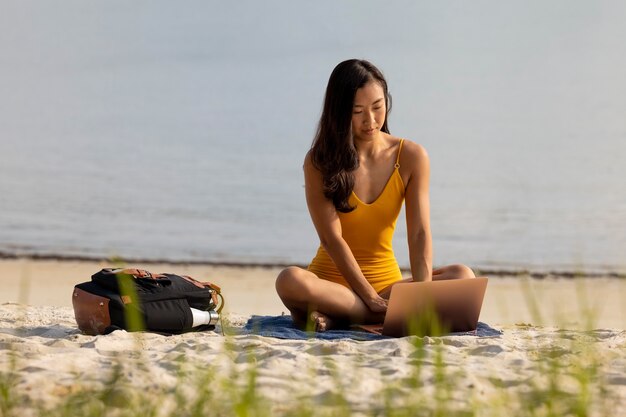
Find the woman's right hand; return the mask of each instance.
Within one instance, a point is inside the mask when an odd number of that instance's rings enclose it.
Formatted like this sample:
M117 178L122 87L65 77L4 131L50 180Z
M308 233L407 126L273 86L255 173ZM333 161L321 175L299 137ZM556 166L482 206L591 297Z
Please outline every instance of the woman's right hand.
M381 295L376 294L376 295L369 298L365 301L366 304L371 311L375 313L379 313L386 312L387 306L388 301L380 296Z

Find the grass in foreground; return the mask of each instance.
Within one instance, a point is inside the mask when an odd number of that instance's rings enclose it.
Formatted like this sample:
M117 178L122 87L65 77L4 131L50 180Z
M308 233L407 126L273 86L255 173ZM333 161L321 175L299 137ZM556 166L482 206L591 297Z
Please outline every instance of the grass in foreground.
M138 353L118 356L114 364L99 381L80 381L63 391L54 405L44 405L16 387L20 378L21 361L10 349L4 349L11 357L6 369L0 369L0 417L35 415L54 417L84 416L141 417L178 416L182 417L219 416L253 417L262 416L345 416L351 415L405 417L535 416L614 416L618 400L608 388L604 369L605 359L594 347L593 323L588 321L588 331L574 332L564 330L553 332L537 331L532 327L518 329L528 331L524 344L533 369L528 371L529 362L507 363L493 359L494 363L520 375L531 375L526 379L505 379L495 366L482 384L491 388L488 392L481 392L481 380L468 384L471 368L449 361L451 349L445 342L446 338L414 337L407 339L411 342L408 376L398 378L381 376L383 383L377 391L359 403L348 388L359 385L367 376L361 373L368 368L368 358L361 354L345 360L352 360L353 376L343 373L331 353L311 357L311 362L301 364L302 371L312 380L321 375L330 376L331 385L323 395L312 395L312 388L294 375L286 375L288 390L287 400L278 403L263 385L255 344L243 345L238 337L228 336L224 339L223 352L211 363L190 361L181 354L172 371L175 383L136 384L129 377L128 368L147 382L153 379L148 359L141 354L142 333L136 333ZM540 311L537 305L530 304L534 322L541 323ZM470 362L474 359L467 355L465 361ZM363 345L356 342L356 349Z

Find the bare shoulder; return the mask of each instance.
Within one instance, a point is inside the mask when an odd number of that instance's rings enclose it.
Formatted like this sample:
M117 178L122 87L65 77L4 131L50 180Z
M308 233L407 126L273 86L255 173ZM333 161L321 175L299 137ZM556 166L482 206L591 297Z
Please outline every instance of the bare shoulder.
M427 168L429 163L429 157L427 152L425 148L421 145L405 138L400 158L400 166L408 167L410 171L417 169Z
M305 180L305 184L308 187L315 184L317 185L321 184L322 180L322 174L313 162L311 152L310 150L306 155L304 159L303 166Z
M305 174L308 174L316 172L319 173L319 171L315 166L312 159L311 151L309 151L305 156L303 164L303 167Z

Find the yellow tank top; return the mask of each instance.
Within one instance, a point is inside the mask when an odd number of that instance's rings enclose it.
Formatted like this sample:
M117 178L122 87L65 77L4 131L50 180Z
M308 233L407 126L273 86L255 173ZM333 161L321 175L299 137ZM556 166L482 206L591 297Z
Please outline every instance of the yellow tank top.
M350 248L365 277L378 293L393 283L402 279L401 272L394 254L392 246L392 240L396 222L404 200L405 187L399 172L399 160L404 140L401 140L396 161L393 172L383 190L374 202L368 204L361 201L353 191L348 201L355 209L348 213L338 213L342 228L342 236ZM307 269L314 273L320 278L341 284L350 288L348 283L341 274L324 248L320 245L316 255Z

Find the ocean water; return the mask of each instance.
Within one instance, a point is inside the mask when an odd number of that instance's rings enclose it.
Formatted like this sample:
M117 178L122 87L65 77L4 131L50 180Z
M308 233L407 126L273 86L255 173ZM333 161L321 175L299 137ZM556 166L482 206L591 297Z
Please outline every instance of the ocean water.
M626 31L625 2L532 1L506 5L496 1L460 2L393 2L387 5L359 1L299 3L285 1L239 2L235 5L195 1L183 5L160 1L74 1L55 2L3 2L0 20L0 252L6 254L46 254L257 263L308 263L319 243L305 207L301 166L318 121L328 75L338 62L351 57L367 58L380 67L387 77L394 102L389 122L392 133L424 144L431 158L431 217L436 265L461 262L485 268L626 272ZM404 218L399 219L394 245L400 265L408 266Z

